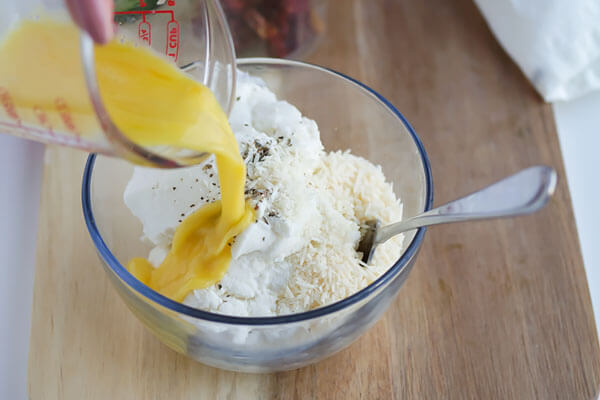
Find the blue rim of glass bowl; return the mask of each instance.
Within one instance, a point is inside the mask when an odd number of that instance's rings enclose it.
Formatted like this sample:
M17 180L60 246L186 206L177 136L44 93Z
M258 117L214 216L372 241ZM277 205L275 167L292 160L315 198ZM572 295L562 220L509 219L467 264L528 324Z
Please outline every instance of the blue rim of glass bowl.
M310 311L273 317L240 317L217 314L190 307L161 295L135 278L114 256L104 241L98 230L92 210L91 199L91 181L96 155L92 154L88 158L84 172L82 186L82 202L84 218L91 238L101 257L117 276L133 290L150 300L168 309L194 318L233 325L274 325L298 322L319 317L339 311L360 301L379 289L403 271L408 262L417 252L424 238L426 228L419 228L413 239L396 263L371 284L350 296L339 301ZM346 80L369 93L382 103L394 114L398 117L409 132L419 152L424 169L426 184L425 211L431 209L433 202L433 190L432 177L429 160L422 144L415 131L402 114L387 100L377 92L355 79L333 70L304 62L267 58L247 58L238 60L238 66L251 65L282 65L308 67L328 73Z

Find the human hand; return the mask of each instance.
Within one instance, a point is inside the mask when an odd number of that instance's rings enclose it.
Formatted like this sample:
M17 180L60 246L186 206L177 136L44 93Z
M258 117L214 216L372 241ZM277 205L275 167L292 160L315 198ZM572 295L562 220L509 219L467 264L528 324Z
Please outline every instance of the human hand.
M113 0L66 0L68 8L74 21L91 36L94 41L101 44L108 42L112 37L114 33L113 22L113 11L114 5Z

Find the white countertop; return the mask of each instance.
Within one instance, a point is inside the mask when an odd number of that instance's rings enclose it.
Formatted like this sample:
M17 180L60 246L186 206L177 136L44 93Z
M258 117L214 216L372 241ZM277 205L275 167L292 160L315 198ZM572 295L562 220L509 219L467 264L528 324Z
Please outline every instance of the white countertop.
M27 356L31 314L34 268L43 149L42 145L0 134L0 254L4 255L0 268L0 275L11 279L0 280L0 321L8 321L0 331L0 399L27 399L26 382ZM596 243L594 228L600 225L600 209L596 204L600 191L594 171L599 168L593 166L596 151L600 146L600 91L573 102L555 104L554 109L575 215L596 321L600 321L600 247Z
M596 152L600 149L600 90L575 101L555 103L553 108L566 171L566 176L570 190L583 258L587 276L597 327L600 320L600 248L595 230L600 226L600 207L597 202L600 197L600 188L598 176L599 168L594 166L598 156Z

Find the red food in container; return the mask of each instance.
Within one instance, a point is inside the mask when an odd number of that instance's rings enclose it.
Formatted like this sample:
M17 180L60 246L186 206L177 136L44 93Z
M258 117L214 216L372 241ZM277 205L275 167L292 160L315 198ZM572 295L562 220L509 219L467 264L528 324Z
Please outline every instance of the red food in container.
M241 56L266 56L282 58L287 57L298 58L315 45L318 39L324 32L324 20L327 9L326 0L221 0L231 30L237 54Z

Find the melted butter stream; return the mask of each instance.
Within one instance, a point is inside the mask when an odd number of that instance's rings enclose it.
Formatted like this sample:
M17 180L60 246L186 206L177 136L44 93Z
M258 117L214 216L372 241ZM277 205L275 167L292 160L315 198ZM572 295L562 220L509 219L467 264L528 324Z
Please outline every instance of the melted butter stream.
M182 301L191 290L205 288L217 282L224 276L231 260L230 247L233 237L243 231L254 219L253 209L244 201L245 166L226 116L211 91L182 72L173 64L148 49L114 41L106 45L96 47L96 69L100 91L106 109L117 126L134 142L143 146L170 146L215 154L221 192L221 200L203 206L184 220L176 230L170 251L161 265L155 269L145 258L135 258L129 261L127 269L149 287L176 301ZM76 122L94 117L80 71L73 70L73 66L79 65L78 31L69 24L42 19L23 22L11 32L0 46L0 85L8 86L17 110L23 110L24 119L28 120L27 110L38 104L52 104L58 93L79 108ZM73 77L65 77L65 71L72 71ZM80 133L86 134L85 125Z

